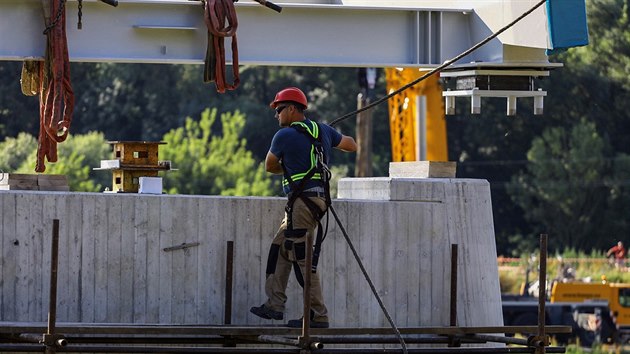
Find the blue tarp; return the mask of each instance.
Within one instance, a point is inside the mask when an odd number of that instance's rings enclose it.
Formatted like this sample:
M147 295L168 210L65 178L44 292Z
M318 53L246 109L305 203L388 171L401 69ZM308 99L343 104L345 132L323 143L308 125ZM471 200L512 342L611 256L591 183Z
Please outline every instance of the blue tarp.
M547 0L546 4L551 45L552 49L548 50L548 54L552 54L572 47L588 45L588 31L585 0Z

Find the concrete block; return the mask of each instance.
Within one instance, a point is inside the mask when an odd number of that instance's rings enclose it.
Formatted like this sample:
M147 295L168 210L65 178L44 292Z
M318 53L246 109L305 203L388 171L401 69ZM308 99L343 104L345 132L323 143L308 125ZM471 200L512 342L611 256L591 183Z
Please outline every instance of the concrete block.
M459 186L459 188L463 188L480 185L485 186L489 185L486 180L470 179L425 178L405 178L376 177L372 178L343 178L339 180L338 187L338 198L343 199L378 200L401 201L426 201L445 200L448 186Z
M162 177L139 177L139 193L150 194L162 194Z
M393 178L397 177L426 178L455 178L456 174L456 162L430 161L411 161L409 162L390 162L389 169L389 177Z

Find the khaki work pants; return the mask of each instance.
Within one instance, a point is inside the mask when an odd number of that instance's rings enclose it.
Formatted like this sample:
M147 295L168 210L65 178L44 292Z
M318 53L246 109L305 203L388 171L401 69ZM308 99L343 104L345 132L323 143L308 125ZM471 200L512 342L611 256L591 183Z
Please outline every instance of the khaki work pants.
M270 274L266 275L265 291L268 299L264 305L274 310L284 313L287 297L285 293L292 267L299 266L300 275L304 275L306 271L311 271L310 266L306 269L304 256L306 240L306 235L298 238L285 238L285 232L287 225L287 216L286 214L272 242L272 247L277 246L279 250L275 267ZM311 320L318 322L329 322L328 312L323 299L321 285L318 273L311 273L311 287L310 296L312 315ZM314 241L317 222L304 202L298 198L295 202L293 208L293 229L306 229ZM325 198L314 197L309 199L316 203L321 209L325 209Z

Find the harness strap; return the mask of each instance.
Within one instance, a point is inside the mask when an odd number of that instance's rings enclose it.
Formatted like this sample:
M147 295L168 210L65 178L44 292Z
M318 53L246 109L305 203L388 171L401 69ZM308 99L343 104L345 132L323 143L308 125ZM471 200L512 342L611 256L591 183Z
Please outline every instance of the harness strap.
M329 184L330 178L330 172L325 164L325 158L323 148L321 145L320 127L316 122L312 122L312 128L302 122L295 122L290 126L306 136L310 139L312 145L311 152L311 168L304 174L296 174L302 178L297 184L288 172L285 166L281 163L285 179L288 183L291 190L285 210L287 214L287 229L290 234L293 230L292 219L292 211L295 201L299 198L304 202L313 217L317 222L317 234L314 246L311 270L314 274L317 268L321 247L326 235L323 231L321 221L331 203ZM304 188L307 182L312 179L318 172L324 184L325 209L321 210L319 206L309 198L308 192L304 192Z

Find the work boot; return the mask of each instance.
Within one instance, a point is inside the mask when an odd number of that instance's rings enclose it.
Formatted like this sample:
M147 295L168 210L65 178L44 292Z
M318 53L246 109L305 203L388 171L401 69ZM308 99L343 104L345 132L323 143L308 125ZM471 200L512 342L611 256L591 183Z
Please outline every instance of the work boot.
M282 320L284 316L282 312L276 311L268 307L267 308L264 304L258 307L252 307L250 308L250 312L261 318L266 319L278 320Z
M296 328L302 328L303 322L303 318L298 319L290 320L289 320L287 324L287 327ZM329 328L329 322L322 322L311 320L310 323L310 327L313 328Z

